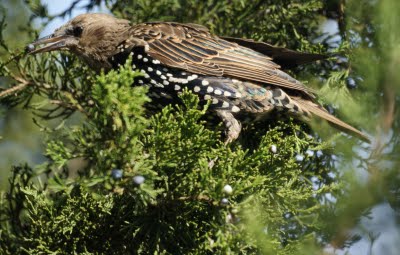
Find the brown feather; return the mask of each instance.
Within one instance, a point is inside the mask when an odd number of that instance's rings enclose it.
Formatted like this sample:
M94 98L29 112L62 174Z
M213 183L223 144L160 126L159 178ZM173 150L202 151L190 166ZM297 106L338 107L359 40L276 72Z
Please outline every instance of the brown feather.
M132 27L132 36L141 38L149 44L149 55L155 58L162 56L160 60L163 64L187 70L193 72L198 72L205 75L218 75L258 82L267 85L274 85L299 91L313 98L313 91L308 88L288 75L279 72L279 66L271 61L270 57L250 49L240 46L236 43L227 41L212 35L206 29L201 26L173 23L145 23Z
M321 106L308 100L303 99L298 97L292 97L290 98L294 101L301 107L315 115L326 120L337 128L347 133L350 133L369 143L372 141L364 134L364 133L360 131L348 124L340 120L331 114L325 109Z

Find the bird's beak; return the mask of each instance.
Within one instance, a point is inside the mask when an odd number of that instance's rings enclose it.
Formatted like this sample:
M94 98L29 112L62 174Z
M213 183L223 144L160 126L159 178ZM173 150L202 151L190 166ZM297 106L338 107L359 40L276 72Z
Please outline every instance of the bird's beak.
M67 39L71 37L67 35L59 35L51 34L51 35L40 38L31 43L28 47L28 54L34 54L53 51L56 50L65 49L67 45L66 46ZM42 44L46 44L45 46L34 50L34 46L39 45L44 45Z

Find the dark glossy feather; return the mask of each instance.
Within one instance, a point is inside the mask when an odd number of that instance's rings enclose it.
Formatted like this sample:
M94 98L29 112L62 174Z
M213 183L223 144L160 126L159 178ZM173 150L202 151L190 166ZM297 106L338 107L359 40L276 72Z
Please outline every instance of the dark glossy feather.
M272 57L273 61L280 65L283 69L292 68L299 65L309 63L314 61L326 59L326 58L330 57L329 55L306 53L291 50L286 48L274 46L270 44L263 42L258 42L251 39L247 39L228 37L220 37L228 41L234 42L244 47L246 47L266 55Z

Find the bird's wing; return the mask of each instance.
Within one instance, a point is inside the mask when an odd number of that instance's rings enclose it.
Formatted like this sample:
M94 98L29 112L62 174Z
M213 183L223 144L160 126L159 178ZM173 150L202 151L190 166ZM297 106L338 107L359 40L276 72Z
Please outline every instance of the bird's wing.
M288 68L292 68L298 65L304 64L315 61L325 59L329 57L329 55L310 53L300 52L292 50L282 47L275 46L264 42L260 42L249 39L238 38L230 37L220 37L223 39L232 42L234 42L244 47L246 47L271 57L273 61L280 65L284 69Z
M313 91L280 70L280 66L272 61L270 57L248 48L241 46L234 42L230 42L210 34L206 28L199 25L189 24L169 23L155 22L140 24L132 27L131 32L132 38L143 40L148 46L148 54L152 57L159 60L163 64L173 67L180 68L195 73L213 76L224 76L278 86L300 91L310 96L313 96Z

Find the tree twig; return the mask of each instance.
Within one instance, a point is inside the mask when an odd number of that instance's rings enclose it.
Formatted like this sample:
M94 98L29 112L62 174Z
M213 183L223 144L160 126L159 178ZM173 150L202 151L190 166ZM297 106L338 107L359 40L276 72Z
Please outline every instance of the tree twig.
M22 83L18 84L18 85L8 89L6 89L0 92L0 99L10 95L10 94L14 94L21 90L22 90L30 84L28 83Z

